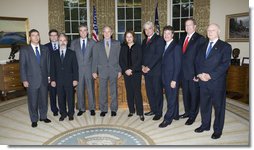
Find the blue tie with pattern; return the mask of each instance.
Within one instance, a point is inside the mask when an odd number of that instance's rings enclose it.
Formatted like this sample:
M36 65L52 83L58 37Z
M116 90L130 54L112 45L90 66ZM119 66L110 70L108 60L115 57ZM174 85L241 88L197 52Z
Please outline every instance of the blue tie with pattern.
M210 42L206 53L206 59L208 57L212 49L212 46L213 42Z
M36 58L39 65L40 63L40 54L38 48L39 47L35 47L36 51Z
M57 43L52 44L55 45L53 47L54 51L57 49L56 44Z

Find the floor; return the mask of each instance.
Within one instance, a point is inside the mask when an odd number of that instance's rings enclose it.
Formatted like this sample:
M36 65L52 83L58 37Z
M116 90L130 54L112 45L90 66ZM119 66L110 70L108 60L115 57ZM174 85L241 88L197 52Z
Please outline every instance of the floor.
M55 118L49 110L48 116L52 122L48 124L42 122L38 122L38 127L32 129L27 108L26 99L25 95L24 97L17 98L0 103L0 144L9 145L40 145L47 144L49 140L62 134L70 130L76 129L88 126L117 126L131 129L149 137L154 145L237 145L248 146L250 142L249 106L245 104L229 99L227 101L224 131L222 136L220 139L214 140L210 138L213 132L212 130L201 133L195 133L194 129L200 126L200 113L198 116L194 124L190 126L183 125L187 119L181 119L177 121L173 121L171 125L165 128L158 128L158 125L164 120L154 121L153 122L152 117L145 117L145 121L143 122L139 120L138 116L134 116L129 119L127 116L129 112L125 109L120 109L117 113L117 117L112 117L108 114L103 118L99 116L99 111L96 112L96 116L90 116L90 114L86 112L80 117L75 116L73 122L66 119L62 122L58 122L59 116ZM180 101L180 115L183 111L182 101ZM166 111L164 106L164 112Z

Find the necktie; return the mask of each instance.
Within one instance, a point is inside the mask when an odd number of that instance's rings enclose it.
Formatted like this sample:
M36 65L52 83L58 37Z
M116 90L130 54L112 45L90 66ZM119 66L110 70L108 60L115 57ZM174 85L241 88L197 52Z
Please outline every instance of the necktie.
M206 59L208 57L210 52L211 52L212 48L212 46L213 42L210 42L206 53Z
M64 54L62 49L61 53L61 57L60 55L61 60L62 64L64 59Z
M148 44L148 42L149 42L151 38L147 38L146 44Z
M83 40L82 47L82 51L84 56L86 49L85 40Z
M40 63L40 54L38 48L39 47L35 47L36 51L36 58L39 65Z
M163 55L164 55L169 45L167 44L166 43L165 47Z
M106 46L105 47L107 58L109 58L110 49L109 46L109 41L106 41Z
M184 43L182 51L183 51L184 54L186 51L187 46L189 41L189 38L188 35Z
M56 45L56 43L53 44L53 45L54 52L57 48Z

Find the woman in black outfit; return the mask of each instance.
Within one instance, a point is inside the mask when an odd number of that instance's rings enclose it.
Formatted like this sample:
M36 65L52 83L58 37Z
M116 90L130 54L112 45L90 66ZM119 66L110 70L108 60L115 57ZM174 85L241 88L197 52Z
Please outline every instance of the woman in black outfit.
M143 108L143 104L141 92L141 80L142 74L141 70L142 52L141 45L137 44L135 40L135 33L132 31L126 31L124 35L124 41L121 47L120 55L119 59L119 63L122 69L122 72L124 76L125 84L127 95L127 101L129 110L129 114L128 117L132 117L135 112L135 108L137 112L137 113L142 121L144 121Z

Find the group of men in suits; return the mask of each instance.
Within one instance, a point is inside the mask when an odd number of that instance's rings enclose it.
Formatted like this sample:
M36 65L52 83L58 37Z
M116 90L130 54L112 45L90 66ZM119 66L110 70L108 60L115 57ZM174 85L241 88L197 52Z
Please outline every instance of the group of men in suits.
M64 33L59 34L57 30L53 29L49 31L49 36L50 42L44 46L40 44L40 38L39 31L35 29L30 30L29 34L30 44L21 48L20 53L20 67L21 79L25 88L27 88L28 98L28 106L32 127L37 127L38 120L48 123L52 122L47 118L48 100L47 94L49 89L51 109L54 116L58 116L58 112L61 115L58 121L63 121L68 116L70 121L74 119L74 89L77 85L78 107L79 112L76 114L80 116L86 111L85 106L85 88L88 92L88 106L91 116L95 116L94 79L99 77L100 81L100 108L101 112L100 116L104 117L108 111L107 88L108 80L110 84L111 103L110 107L111 111L111 116L116 116L118 107L117 94L117 80L121 75L121 70L119 64L120 42L111 39L112 33L112 27L106 26L103 29L104 40L97 43L94 41L88 38L88 27L85 25L80 25L78 29L79 30L80 38L73 40L69 49L67 46L68 42L68 38ZM58 104L56 98L56 97L58 97Z
M185 23L186 36L181 39L179 43L173 40L174 30L172 26L166 26L163 30L163 38L158 35L154 32L154 26L152 22L148 21L143 26L146 37L142 43L142 72L145 78L146 90L151 111L144 114L150 116L154 115L153 120L159 120L163 114L162 110L163 106L163 89L164 87L167 100L167 110L162 123L158 126L162 128L171 124L172 120L177 120L180 118L188 118L185 124L190 126L195 121L200 107L201 113L201 126L194 131L199 133L210 129L212 106L214 106L215 112L214 130L213 139L220 138L223 129L225 113L225 98L226 72L230 64L231 46L225 42L219 40L219 36L220 30L218 24L209 24L207 31L207 39L196 32L196 23L194 19L187 19ZM49 31L50 42L45 47L40 44L39 32L33 28L29 33L30 45L22 48L20 52L20 65L21 79L28 92L28 106L32 127L36 127L38 119L47 123L51 122L47 117L47 90L49 85L51 108L54 116L57 116L59 110L61 116L58 120L62 121L68 116L69 120L73 120L74 110L74 87L77 86L78 106L79 111L77 115L80 116L86 111L84 90L87 89L88 93L88 106L91 116L95 116L94 79L99 78L100 82L99 87L100 116L104 117L108 112L107 88L109 82L111 101L110 108L111 112L111 116L116 116L118 108L117 91L117 81L121 76L121 69L119 65L120 42L112 39L112 28L108 26L103 27L103 35L104 39L98 42L88 39L88 27L80 24L79 29L80 38L72 40L70 49L67 48L68 39L65 34L60 34L55 30ZM185 113L179 116L178 95L178 87L182 85L184 108ZM58 96L58 102L59 108L57 108L56 97L56 92ZM66 109L66 101L68 105L68 112Z
M145 22L144 29L146 36L142 43L143 57L142 70L145 77L146 89L151 111L144 115L154 115L153 120L159 120L162 115L162 107L163 103L162 96L162 87L164 88L167 101L167 111L162 122L158 127L163 128L171 124L172 120L177 120L180 118L188 118L184 125L192 125L195 121L200 108L201 112L201 126L194 130L197 134L210 129L211 123L212 106L214 107L215 113L215 119L213 127L214 131L211 137L213 139L217 139L221 137L224 124L225 112L226 88L226 73L230 64L231 52L231 46L227 43L220 40L219 39L220 30L218 24L210 24L207 29L207 39L196 32L196 21L192 18L185 20L185 29L187 34L179 40L179 44L173 40L174 30L172 26L168 26L164 27L163 32L164 43L161 37L154 33L154 26L152 22ZM180 84L182 88L184 108L185 113L179 116L178 95L178 88Z

